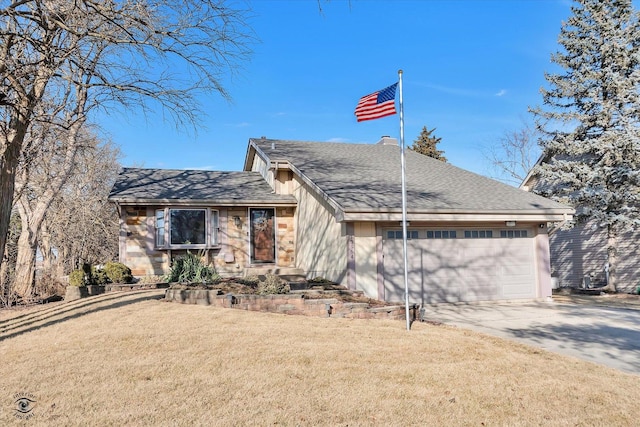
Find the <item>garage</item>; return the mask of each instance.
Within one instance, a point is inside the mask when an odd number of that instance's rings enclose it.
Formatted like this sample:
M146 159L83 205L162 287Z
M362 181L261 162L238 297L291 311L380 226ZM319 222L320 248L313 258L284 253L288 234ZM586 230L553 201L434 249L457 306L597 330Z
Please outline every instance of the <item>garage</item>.
M463 302L536 298L536 293L534 229L520 228L499 229L485 228L409 228L407 246L409 270L409 303L425 304L447 302ZM394 229L383 229L383 260L385 301L404 301L404 278L402 230Z

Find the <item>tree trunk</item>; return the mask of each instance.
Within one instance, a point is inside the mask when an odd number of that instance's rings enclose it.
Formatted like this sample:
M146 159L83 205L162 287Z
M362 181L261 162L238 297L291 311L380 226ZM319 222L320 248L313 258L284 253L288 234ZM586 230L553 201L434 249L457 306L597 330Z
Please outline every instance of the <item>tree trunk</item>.
M608 274L608 279L607 284L604 289L606 292L610 292L614 293L617 292L617 277L616 272L617 256L617 252L618 236L617 232L612 225L608 225L607 230L607 252Z
M34 292L35 266L37 246L37 241L36 234L30 228L26 220L23 220L23 226L22 231L18 240L18 252L17 256L15 277L14 284L14 290L21 298L26 299L32 297Z
M6 140L4 144L4 149L0 157L0 254L4 254L6 245L6 240L8 235L13 205L15 185L15 181L24 134L15 134L13 138ZM0 255L0 268L3 262L3 257Z
M11 285L9 279L9 262L5 260L0 266L0 306L4 304L9 305L8 300L10 300L11 289Z
M48 220L45 218L41 226L39 247L42 255L42 267L45 272L56 278L61 275L62 275L60 266L57 261L57 258L52 248L51 241L51 236L49 232Z

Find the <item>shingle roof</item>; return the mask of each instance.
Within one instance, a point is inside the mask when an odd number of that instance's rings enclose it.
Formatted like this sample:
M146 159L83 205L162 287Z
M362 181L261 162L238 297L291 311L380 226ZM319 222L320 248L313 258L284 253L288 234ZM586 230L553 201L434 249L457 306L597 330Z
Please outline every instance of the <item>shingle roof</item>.
M204 202L212 204L251 204L270 203L277 204L281 203L294 204L296 200L291 196L274 194L271 188L258 172L225 172L213 171L125 168L120 174L109 196L110 200L120 202L136 202L149 203L154 201L187 203L192 202Z
M396 145L309 142L261 139L250 139L253 145L271 161L288 161L345 211L396 211L401 209L401 176L400 147ZM570 214L571 208L534 194L527 192L412 151L406 149L407 210L417 212L464 212L563 211Z

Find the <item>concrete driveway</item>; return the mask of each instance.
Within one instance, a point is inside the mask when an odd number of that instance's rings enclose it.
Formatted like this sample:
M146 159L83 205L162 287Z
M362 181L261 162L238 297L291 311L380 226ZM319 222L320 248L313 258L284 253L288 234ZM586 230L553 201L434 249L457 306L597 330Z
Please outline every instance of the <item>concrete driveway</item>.
M499 337L513 340L553 352L586 360L631 373L640 374L640 306L618 307L579 303L537 302L524 303L461 305L440 305L427 307L425 319L466 328Z

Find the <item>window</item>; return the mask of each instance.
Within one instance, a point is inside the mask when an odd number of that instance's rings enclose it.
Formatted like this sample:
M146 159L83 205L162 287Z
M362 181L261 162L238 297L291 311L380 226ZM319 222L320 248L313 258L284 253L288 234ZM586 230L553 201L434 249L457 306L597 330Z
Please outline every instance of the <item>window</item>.
M156 210L155 238L157 248L158 247L165 247L165 216L164 218L165 213L164 209L160 210Z
M204 245L206 242L206 211L203 209L170 209L170 245Z
M501 230L500 233L500 237L503 238L524 238L528 237L527 230Z
M217 211L206 208L167 208L156 210L155 227L155 237L156 247L163 248L203 248L218 245L218 229L219 215Z
M427 238L430 239L453 239L457 238L457 232L454 230L428 230L427 233Z
M402 239L404 233L400 230L389 230L391 231L387 231L387 238L390 239ZM419 234L417 230L407 230L407 238L410 239L417 239L419 238Z
M466 230L464 233L464 237L467 238L492 238L493 234L492 230Z

